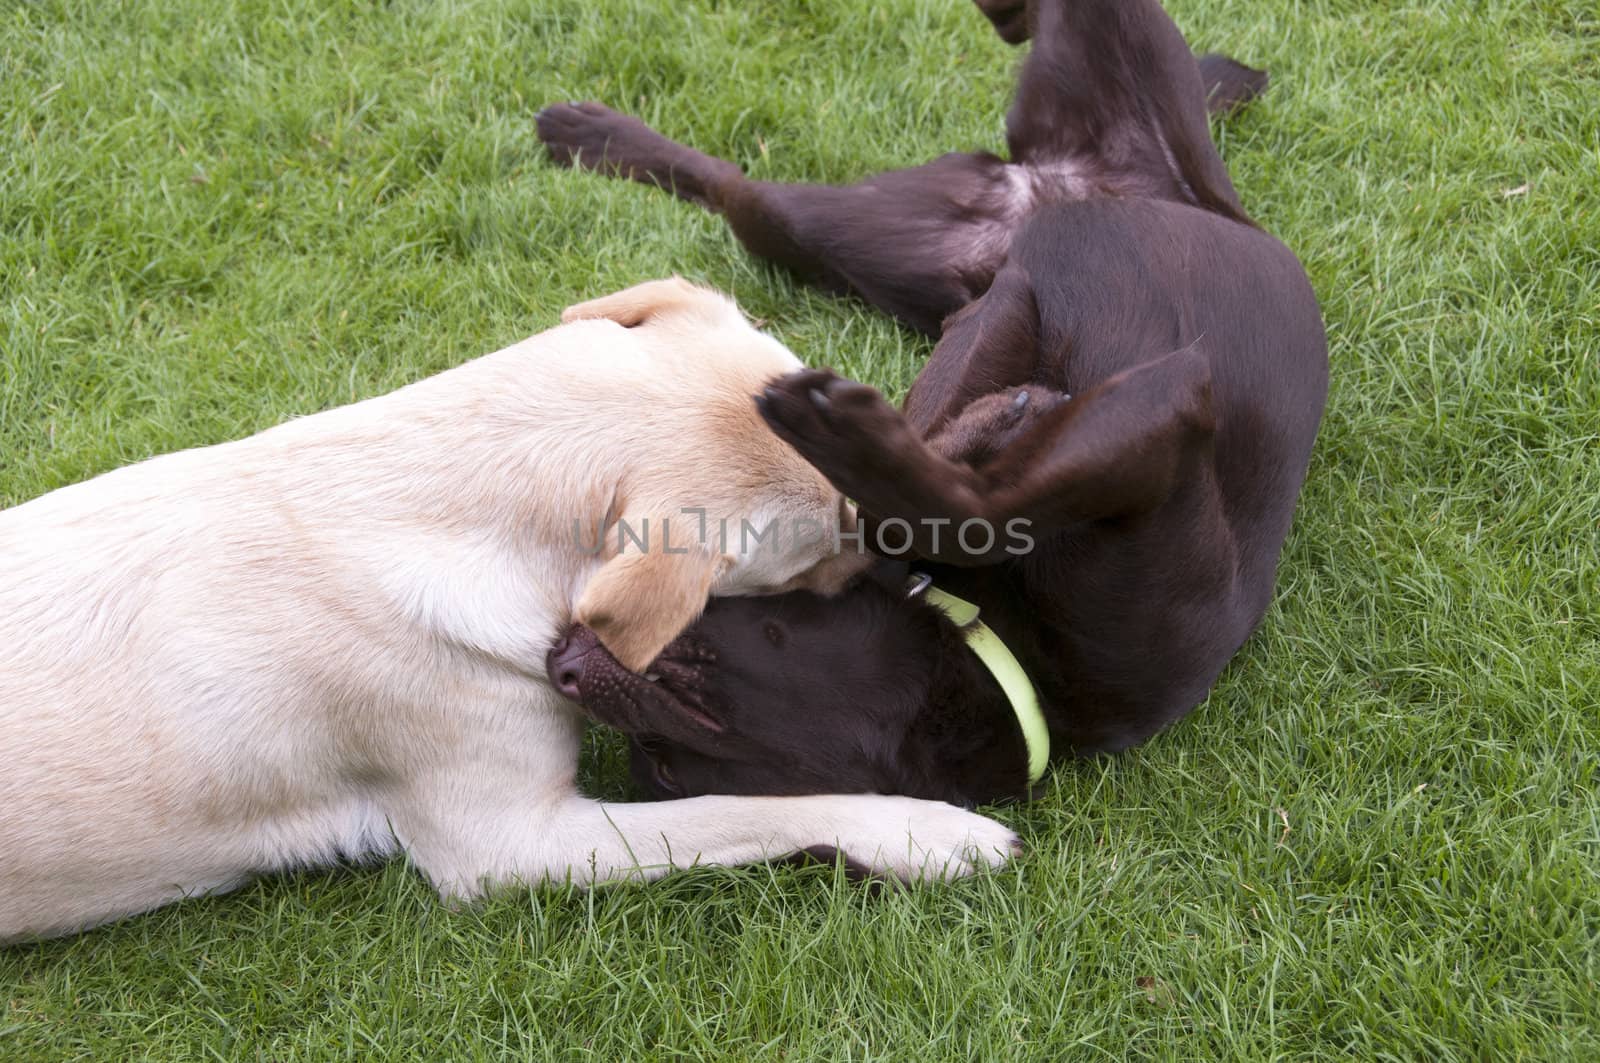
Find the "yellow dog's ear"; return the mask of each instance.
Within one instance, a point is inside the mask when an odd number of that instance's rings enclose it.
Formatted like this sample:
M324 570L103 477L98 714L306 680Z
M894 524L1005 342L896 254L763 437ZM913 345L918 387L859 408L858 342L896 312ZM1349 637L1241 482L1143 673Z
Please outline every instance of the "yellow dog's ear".
M709 320L731 320L743 323L743 317L734 302L717 292L690 283L675 275L668 279L645 282L621 291L571 306L563 311L561 319L564 324L586 319L607 319L629 328L645 324L653 319L676 313L692 313Z
M618 662L634 672L642 671L703 612L713 581L730 559L699 549L669 553L659 549L620 553L604 564L586 584L576 604L575 619L591 629Z
M842 549L837 553L823 558L809 569L797 575L778 590L804 590L830 597L837 594L857 576L871 568L876 556L860 549ZM838 527L842 545L845 538L858 542L859 524L854 504L841 497L838 503Z

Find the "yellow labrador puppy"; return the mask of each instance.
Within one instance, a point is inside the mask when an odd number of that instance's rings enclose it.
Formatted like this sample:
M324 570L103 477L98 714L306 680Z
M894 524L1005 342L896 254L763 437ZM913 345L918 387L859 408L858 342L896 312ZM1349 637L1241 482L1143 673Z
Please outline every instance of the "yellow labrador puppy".
M709 593L746 593L843 579L832 536L776 550L701 531L700 523L849 520L839 493L762 426L751 399L767 379L799 368L790 351L752 328L729 299L673 278L570 308L561 327L382 397L299 419L240 441L158 457L49 494L0 515L0 942L71 931L194 894L227 889L260 872L403 850L445 897L473 897L499 882L650 877L689 863L738 864L816 847L836 847L856 862L896 876L953 875L1006 860L1016 839L997 823L948 805L888 796L704 797L674 802L604 805L575 791L581 718L545 678L545 650L573 619L588 623L622 661L641 668L696 616Z

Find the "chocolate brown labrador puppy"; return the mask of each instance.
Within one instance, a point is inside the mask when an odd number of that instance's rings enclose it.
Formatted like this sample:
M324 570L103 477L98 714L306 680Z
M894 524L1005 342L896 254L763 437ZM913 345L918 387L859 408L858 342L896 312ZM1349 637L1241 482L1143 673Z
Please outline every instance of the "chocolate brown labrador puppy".
M1193 709L1263 616L1325 402L1328 371L1325 331L1312 289L1296 256L1247 217L1208 133L1206 99L1232 105L1260 88L1259 74L1216 57L1201 66L1156 0L979 2L1006 40L1034 39L1007 122L1010 159L960 154L842 188L752 183L732 165L668 141L639 123L592 104L550 108L540 116L540 133L556 158L649 181L722 212L748 248L833 287L848 288L914 326L943 334L899 412L871 388L816 370L787 377L757 400L770 426L859 504L868 543L906 545L937 588L972 603L1027 676L1022 686L944 607L906 593L903 572L882 569L841 596L720 600L642 676L620 668L587 630L574 629L549 653L550 676L594 717L635 737L635 777L656 794L882 791L973 802L1026 796L1037 774L1040 733L1028 733L1028 715L1042 715L1052 755L1122 750Z

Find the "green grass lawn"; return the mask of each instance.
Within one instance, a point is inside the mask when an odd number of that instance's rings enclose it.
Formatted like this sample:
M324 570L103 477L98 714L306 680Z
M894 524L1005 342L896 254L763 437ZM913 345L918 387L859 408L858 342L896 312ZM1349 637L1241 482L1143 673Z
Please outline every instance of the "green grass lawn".
M1600 117L1600 12L1585 0L1172 0L1190 40L1272 69L1272 91L1217 134L1246 205L1306 261L1331 331L1332 396L1272 611L1200 710L1135 753L1055 770L1043 801L997 812L1026 835L1031 853L1013 869L953 886L874 896L826 868L689 871L647 888L524 891L469 910L447 910L403 864L281 877L62 941L0 953L0 1059L650 1058L833 1059L1600 1058ZM0 0L0 504L9 505L141 457L241 436L288 418L379 393L548 327L568 302L676 271L731 292L802 356L902 393L930 346L864 306L815 294L745 256L718 220L650 189L547 166L530 118L545 100L601 99L767 178L843 181L954 149L997 148L1016 58L962 0L441 0L437 2ZM584 769L591 791L619 795L625 774L617 741L594 735Z

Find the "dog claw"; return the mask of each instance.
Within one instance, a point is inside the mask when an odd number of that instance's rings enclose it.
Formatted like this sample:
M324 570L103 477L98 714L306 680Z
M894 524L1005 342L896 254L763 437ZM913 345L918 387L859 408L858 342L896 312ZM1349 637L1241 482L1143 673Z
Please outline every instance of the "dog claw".
M826 411L830 409L832 404L830 398L820 389L812 388L808 392L811 403L819 410Z
M1027 406L1030 397L1028 390L1023 390L1018 393L1013 401L1013 410L1020 410Z

